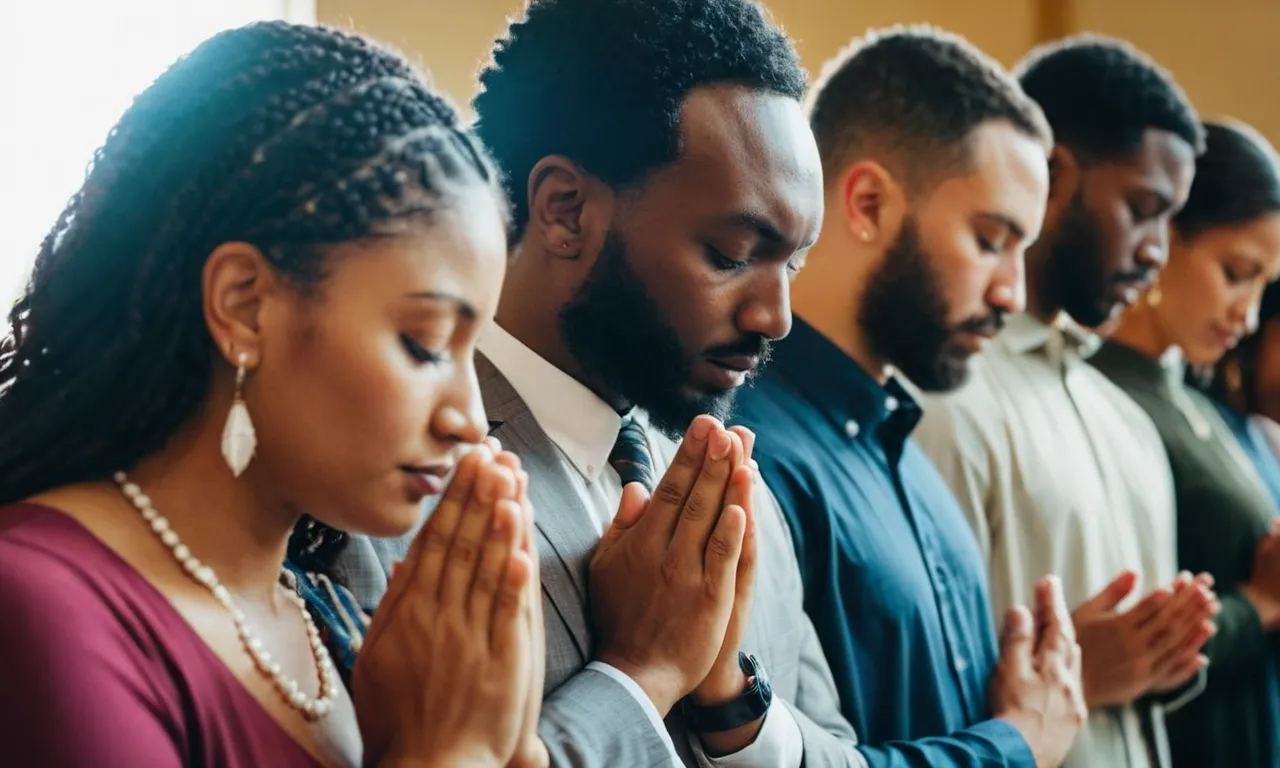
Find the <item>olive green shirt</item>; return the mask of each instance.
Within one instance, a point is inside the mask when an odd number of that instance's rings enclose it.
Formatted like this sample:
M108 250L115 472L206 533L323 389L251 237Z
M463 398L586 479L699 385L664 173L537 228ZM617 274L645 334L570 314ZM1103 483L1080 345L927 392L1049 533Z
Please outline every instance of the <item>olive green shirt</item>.
M1171 753L1177 768L1217 766L1272 766L1280 756L1270 754L1275 737L1268 733L1274 704L1275 644L1266 634L1251 603L1236 590L1250 576L1256 543L1265 536L1276 513L1274 502L1237 439L1210 399L1183 384L1183 364L1177 355L1157 360L1113 342L1106 342L1089 360L1140 405L1157 427L1169 457L1175 486L1179 567L1194 572L1208 572L1214 577L1222 605L1217 634L1204 649L1211 661L1205 693L1168 717Z

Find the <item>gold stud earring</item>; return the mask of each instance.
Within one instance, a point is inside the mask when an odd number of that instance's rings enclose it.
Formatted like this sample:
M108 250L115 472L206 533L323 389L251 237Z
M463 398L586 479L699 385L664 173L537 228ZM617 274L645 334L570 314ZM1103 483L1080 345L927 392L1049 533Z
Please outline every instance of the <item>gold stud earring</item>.
M1145 299L1148 306L1152 308L1158 307L1162 300L1162 292L1159 285L1155 284L1147 291Z

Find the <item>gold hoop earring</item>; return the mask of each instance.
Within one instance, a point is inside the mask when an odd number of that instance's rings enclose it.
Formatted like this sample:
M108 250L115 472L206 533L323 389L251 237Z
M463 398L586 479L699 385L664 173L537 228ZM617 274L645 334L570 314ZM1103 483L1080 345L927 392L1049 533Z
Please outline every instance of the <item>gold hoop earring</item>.
M1162 300L1162 292L1159 285L1157 284L1151 287L1147 292L1145 297L1147 305L1152 308L1158 307Z

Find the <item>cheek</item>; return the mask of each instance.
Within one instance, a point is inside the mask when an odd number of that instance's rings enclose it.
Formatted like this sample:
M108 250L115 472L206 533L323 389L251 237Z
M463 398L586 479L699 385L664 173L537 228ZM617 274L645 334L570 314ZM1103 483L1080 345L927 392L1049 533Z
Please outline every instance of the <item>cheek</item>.
M1131 256L1136 250L1141 239L1141 231L1132 225L1127 209L1122 206L1118 210L1112 209L1107 216L1099 218L1096 234L1101 251L1099 256L1107 273L1130 269Z
M357 476L380 473L413 456L402 456L416 431L425 424L426 411L417 412L422 399L408 365L395 357L398 351L390 343L338 344L319 340L290 358L288 367L274 371L272 412L264 414L271 428L266 449L277 449L288 466L319 478L355 480Z
M737 337L733 330L739 290L745 282L745 278L734 273L713 271L700 256L687 255L676 265L652 275L642 275L646 292L654 303L663 321L670 326L685 349L692 352Z

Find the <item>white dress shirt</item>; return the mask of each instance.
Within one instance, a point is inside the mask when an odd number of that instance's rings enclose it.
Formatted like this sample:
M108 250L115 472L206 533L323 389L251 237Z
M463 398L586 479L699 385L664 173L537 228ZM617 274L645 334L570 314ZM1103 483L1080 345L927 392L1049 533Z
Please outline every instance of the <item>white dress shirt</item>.
M1097 338L1067 323L1051 327L1027 315L1017 315L985 351L972 360L970 381L956 393L925 398L924 417L914 435L953 490L969 518L988 563L993 607L998 623L1011 606L1032 604L1034 581L1051 572L1060 576L1068 605L1076 606L1095 594L1127 568L1138 572L1140 582L1124 609L1152 588L1172 582L1176 571L1174 487L1168 460L1155 425L1134 401L1085 360L1097 347ZM1168 748L1160 705L1151 707L1153 741L1146 738L1140 712L1132 705L1092 711L1064 766L1068 768L1145 768L1166 764Z
M569 472L585 511L581 524L589 526L600 538L611 524L622 497L622 482L608 460L624 419L591 390L537 354L495 323L490 323L482 336L477 347L513 386L542 429L575 472ZM717 758L707 758L701 749L694 750L703 768L800 768L804 748L799 727L785 703L776 697L754 742L739 752ZM641 688L625 674L607 664L592 662L589 667L603 672L620 683L648 714L653 726L669 744L675 765L680 763L659 712ZM637 410L631 414L644 427L656 477L660 477L673 460L678 444L650 427L645 412ZM768 491L756 495L776 505Z

